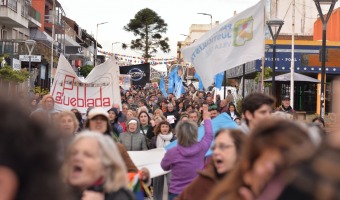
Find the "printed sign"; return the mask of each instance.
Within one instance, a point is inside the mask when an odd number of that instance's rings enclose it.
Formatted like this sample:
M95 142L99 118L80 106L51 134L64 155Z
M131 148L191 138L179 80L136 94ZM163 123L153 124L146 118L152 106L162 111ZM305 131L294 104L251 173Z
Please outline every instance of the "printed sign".
M100 65L96 66L86 78L85 80L81 80L74 71L69 63L63 55L60 55L59 61L57 70L52 87L51 93L55 100L55 108L58 110L71 110L72 108L76 108L84 114L89 107L102 107L108 110L114 103L121 104L121 100L119 86L119 69L116 60L110 59L106 62Z
M31 62L41 62L41 56L39 55L31 55ZM29 62L29 55L19 55L19 59L20 61Z
M134 85L138 85L144 87L146 83L150 82L150 64L148 63L146 64L135 65L129 66L121 66L120 69L120 74L124 74L129 75L131 76L132 84Z

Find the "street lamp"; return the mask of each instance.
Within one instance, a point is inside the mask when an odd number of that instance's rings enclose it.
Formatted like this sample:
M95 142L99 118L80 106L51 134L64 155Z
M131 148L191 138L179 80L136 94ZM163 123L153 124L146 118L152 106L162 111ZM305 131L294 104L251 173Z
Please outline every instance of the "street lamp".
M280 19L271 19L266 22L266 23L268 27L273 40L273 54L272 71L272 94L275 98L276 97L275 90L275 75L276 51L276 41L283 25L284 23L284 21ZM273 30L274 28L274 32Z
M30 93L31 90L31 56L33 51L36 44L36 41L34 40L26 40L25 43L26 46L29 54L29 71L28 69L29 74L28 89Z
M108 23L109 22L101 22L103 23L98 23L97 25L96 34L96 38L94 52L94 60L93 64L94 68L96 64L97 51L97 47L98 39L97 41L98 35L98 26L101 25Z
M121 43L119 42L113 42L112 45L112 56L114 56L113 50L114 51L113 45L116 44Z
M320 97L321 103L320 107L321 117L324 118L325 110L325 103L324 105L325 97L324 91L325 81L325 73L326 51L326 33L327 23L331 15L334 8L335 4L337 1L338 0L314 0L316 6L323 25L322 28L322 41L321 60L322 65L321 70L321 95ZM328 5L330 5L326 18L325 17L323 13L321 8L321 4Z
M211 28L212 30L212 15L207 13L196 13L198 14L210 16L211 24L210 22Z

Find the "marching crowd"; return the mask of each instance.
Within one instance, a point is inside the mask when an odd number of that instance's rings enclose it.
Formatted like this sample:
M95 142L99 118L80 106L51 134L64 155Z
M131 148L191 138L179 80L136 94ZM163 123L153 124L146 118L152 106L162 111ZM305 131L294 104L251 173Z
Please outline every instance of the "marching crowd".
M124 200L150 198L157 200L168 199L187 200L202 199L253 200L298 199L333 200L340 199L340 177L338 171L340 167L339 133L326 131L324 120L316 117L312 122L300 121L291 107L289 97L285 96L280 107L274 109L275 101L272 97L259 93L251 93L238 104L229 90L227 97L223 99L208 92L198 91L191 85L189 90L178 98L171 94L163 95L158 88L148 88L134 87L127 91L121 90L122 104L113 104L109 110L99 107L90 107L84 115L77 108L61 111L55 110L54 98L48 94L41 97L39 93L29 100L21 98L17 101L3 97L0 101L0 200L60 200L64 199L101 200ZM142 151L165 147L176 140L178 144L173 148L167 150L160 164L162 169L170 172L165 175L151 178L149 169L145 168L138 169L127 151ZM236 128L213 130L214 119L223 114L228 122L235 124ZM134 179L130 177L136 177L143 186L143 191L136 191L131 186ZM198 127L204 128L204 137L198 138ZM210 148L212 152L211 156L205 155Z

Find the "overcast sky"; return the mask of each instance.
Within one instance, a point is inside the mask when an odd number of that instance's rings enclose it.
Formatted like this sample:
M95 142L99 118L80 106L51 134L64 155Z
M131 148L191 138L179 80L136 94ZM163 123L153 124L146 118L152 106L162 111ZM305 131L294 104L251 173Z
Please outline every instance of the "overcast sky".
M121 42L130 43L131 39L135 39L132 33L127 32L123 30L123 26L129 23L130 19L134 18L134 15L140 10L144 8L149 8L155 11L168 25L168 30L166 34L170 41L171 52L169 54L159 53L155 56L158 58L170 58L176 56L177 46L176 48L177 41L182 41L186 37L179 34L188 34L190 25L193 24L210 24L210 16L198 15L199 12L212 14L213 21L223 22L233 16L234 10L238 13L256 4L259 0L170 0L59 0L67 16L77 22L80 27L96 37L96 27L98 23L105 22L110 22L99 26L98 37L98 42L103 46L102 50L111 52L113 42ZM114 44L114 53L135 56L141 55L131 50L121 50L121 44Z

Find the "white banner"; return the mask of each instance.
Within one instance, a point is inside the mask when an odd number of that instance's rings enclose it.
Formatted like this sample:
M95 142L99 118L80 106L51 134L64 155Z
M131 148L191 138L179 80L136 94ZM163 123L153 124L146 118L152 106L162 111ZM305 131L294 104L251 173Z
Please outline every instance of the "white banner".
M77 108L81 113L86 113L87 108L92 107L102 107L105 109L110 109L114 103L121 104L121 101L119 85L119 67L117 64L116 60L110 59L104 63L95 67L86 78L85 80L81 80L63 55L61 55L59 59L58 65L52 88L51 93L55 100L55 108L58 110L70 110L73 108Z
M125 90L129 90L131 88L131 84L132 80L131 79L131 75L129 75L121 74L119 77L119 86L123 88Z
M146 151L128 151L129 155L134 163L137 167L139 169L143 168L144 167L150 170L150 177L152 178L163 175L168 173L168 171L164 171L161 167L160 164L166 152L167 151L163 148L156 148L158 149L154 149Z
M195 67L196 71L201 78L205 88L208 88L214 81L214 76L219 73L247 62L258 59L264 56L265 24L264 22L265 18L265 4L264 0L262 0L257 4L250 8L228 20L222 23L205 34L194 43L188 47L182 50L184 60L190 63Z

